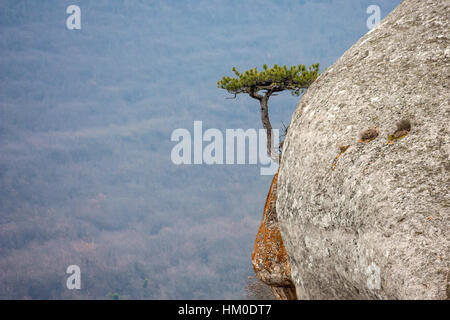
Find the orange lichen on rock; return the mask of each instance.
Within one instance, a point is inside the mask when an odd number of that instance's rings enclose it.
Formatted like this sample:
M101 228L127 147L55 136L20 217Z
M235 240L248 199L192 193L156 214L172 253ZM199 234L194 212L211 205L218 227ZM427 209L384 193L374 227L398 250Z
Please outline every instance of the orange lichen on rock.
M262 221L257 235L255 241L254 248L252 254L252 262L255 273L258 278L265 283L272 287L272 291L277 299L296 299L295 288L292 283L291 276L291 271L289 259L279 230L276 210L277 190L277 183L278 171L273 178L265 204Z
M411 124L409 120L405 120L405 119L397 123L397 127L396 131L388 136L388 144L392 144L394 141L395 140L404 138L409 132L411 129Z
M342 154L346 152L346 150L351 146L349 145L339 145L339 148L340 152L335 158L333 161L332 166L332 170L334 170L337 164L337 160L342 156Z
M367 143L373 140L378 137L379 133L377 127L372 127L361 132L360 135L360 140L358 140L358 142Z

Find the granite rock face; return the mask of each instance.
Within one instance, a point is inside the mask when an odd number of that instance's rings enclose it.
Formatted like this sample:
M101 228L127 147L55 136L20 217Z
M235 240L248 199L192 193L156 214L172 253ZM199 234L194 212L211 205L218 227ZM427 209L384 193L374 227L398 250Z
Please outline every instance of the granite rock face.
M291 279L291 270L288 256L282 240L280 231L278 227L278 222L276 208L277 183L278 171L273 178L272 183L267 198L260 227L255 240L254 248L252 254L252 264L256 275L260 280L269 285L276 299L281 300L291 300L296 299L296 293L295 288Z
M449 299L450 163L449 159L450 147L449 127L450 113L450 51L449 42L450 0L405 0L375 28L365 35L317 79L301 99L294 114L284 143L278 183L277 211L282 238L291 262L292 277L299 299ZM410 124L409 130L399 131L397 124L402 121Z

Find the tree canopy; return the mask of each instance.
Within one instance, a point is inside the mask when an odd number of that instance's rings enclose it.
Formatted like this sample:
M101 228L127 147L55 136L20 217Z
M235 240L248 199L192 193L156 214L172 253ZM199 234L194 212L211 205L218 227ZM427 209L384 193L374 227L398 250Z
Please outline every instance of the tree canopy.
M224 77L217 83L218 87L226 90L230 93L236 95L242 93L246 93L255 98L258 91L264 90L270 94L287 90L291 91L292 94L298 95L304 91L317 77L319 73L319 63L309 66L307 69L305 65L295 65L288 68L285 64L282 68L276 64L270 69L265 63L262 71L258 71L256 67L241 73L234 67L232 69L236 77Z

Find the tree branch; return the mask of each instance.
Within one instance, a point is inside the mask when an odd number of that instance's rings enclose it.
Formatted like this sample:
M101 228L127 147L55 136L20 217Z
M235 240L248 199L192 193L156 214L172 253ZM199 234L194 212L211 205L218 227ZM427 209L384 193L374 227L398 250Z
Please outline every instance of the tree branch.
M251 97L260 101L264 98L263 96L257 93L257 91L260 91L255 89L257 88L253 86L249 88L248 93Z
M235 92L233 97L226 97L226 99L236 99L237 96L237 92L236 94Z

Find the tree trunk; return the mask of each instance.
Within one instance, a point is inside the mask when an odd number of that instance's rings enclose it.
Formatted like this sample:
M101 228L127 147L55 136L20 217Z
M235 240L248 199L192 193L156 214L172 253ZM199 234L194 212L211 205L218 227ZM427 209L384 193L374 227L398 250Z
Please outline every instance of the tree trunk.
M260 103L261 111L261 118L263 126L266 131L267 141L267 153L270 158L274 161L277 162L279 161L279 157L278 155L273 148L272 126L271 125L269 118L268 105L268 100L270 96L271 95L266 95L259 99Z
M260 102L261 116L262 123L264 128L266 132L267 142L267 153L270 158L274 161L278 163L279 161L279 157L278 153L274 150L273 146L272 127L269 119L268 104L269 97L273 94L273 90L268 90L264 96L256 92L256 88L252 87L248 92L251 97L258 100Z

